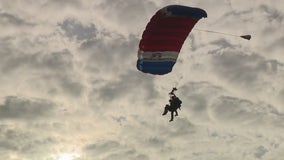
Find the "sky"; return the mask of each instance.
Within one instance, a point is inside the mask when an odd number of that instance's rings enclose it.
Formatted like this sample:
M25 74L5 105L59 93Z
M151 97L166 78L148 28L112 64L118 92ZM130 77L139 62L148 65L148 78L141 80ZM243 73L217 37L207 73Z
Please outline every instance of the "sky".
M13 160L173 160L265 160L278 160L284 157L284 53L284 2L280 0L257 0L253 1L241 0L142 0L24 0L1 0L0 5L0 153L0 159ZM167 75L159 76L142 73L136 69L137 54L139 41L144 30L152 15L161 8L172 4L176 4L202 8L207 11L208 17L198 22L184 43L173 71ZM170 117L161 115L172 87L178 87L177 95L183 101L179 116L169 123ZM249 41L236 37L204 32L199 30L210 30L237 35L251 34L253 38Z

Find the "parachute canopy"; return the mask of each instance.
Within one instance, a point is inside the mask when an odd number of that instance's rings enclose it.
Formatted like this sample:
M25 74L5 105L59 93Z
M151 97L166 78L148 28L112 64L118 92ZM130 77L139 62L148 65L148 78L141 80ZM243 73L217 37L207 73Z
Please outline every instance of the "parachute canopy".
M207 13L203 10L199 8L194 8L186 6L174 5L170 5L158 10L147 25L143 33L142 38L139 45L137 65L137 69L145 73L155 74L162 75L171 72L174 65L176 61L181 48L186 38L192 29L199 19L207 17Z

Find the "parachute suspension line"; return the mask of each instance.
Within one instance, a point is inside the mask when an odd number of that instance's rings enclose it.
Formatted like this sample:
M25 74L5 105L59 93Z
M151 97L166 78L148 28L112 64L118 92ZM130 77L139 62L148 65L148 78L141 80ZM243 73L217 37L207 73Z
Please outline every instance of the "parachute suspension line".
M221 32L208 30L201 29L197 29L195 28L194 30L205 32L207 32L212 33L225 35L230 36L239 37L244 39L249 40L251 39L251 35L239 35L241 36L237 35L236 35L228 33Z
M180 75L178 79L179 80L176 80L173 87L175 88L179 88L180 83L183 78L183 75Z
M195 30L205 32L213 33L226 35L231 36L238 37L240 36L228 33L221 32L213 31L202 29L193 29Z
M198 29L194 29L194 30L206 32L219 34L231 36L240 37L237 35L232 34L221 32L208 30Z

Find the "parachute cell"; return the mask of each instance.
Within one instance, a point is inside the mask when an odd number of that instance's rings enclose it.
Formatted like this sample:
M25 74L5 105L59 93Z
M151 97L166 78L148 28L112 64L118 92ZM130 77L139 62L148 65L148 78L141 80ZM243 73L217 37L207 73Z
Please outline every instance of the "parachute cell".
M137 65L137 69L145 73L155 74L162 75L171 72L174 65L176 61L181 48L186 38L192 29L199 19L207 17L207 13L203 10L199 8L194 8L185 6L175 5L170 5L158 10L147 25L144 31L141 39L139 45Z

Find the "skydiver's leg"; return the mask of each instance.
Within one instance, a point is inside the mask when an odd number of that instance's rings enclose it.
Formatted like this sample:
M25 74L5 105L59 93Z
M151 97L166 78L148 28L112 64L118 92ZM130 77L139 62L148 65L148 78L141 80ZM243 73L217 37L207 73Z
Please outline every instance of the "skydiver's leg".
M169 120L170 122L173 121L174 116L173 115L173 111L171 111L171 119Z
M164 109L164 111L162 115L166 115L168 113L168 109L167 104Z
M166 115L168 111L165 107L163 114L161 115Z
M175 116L178 116L178 113L176 109L175 114Z

